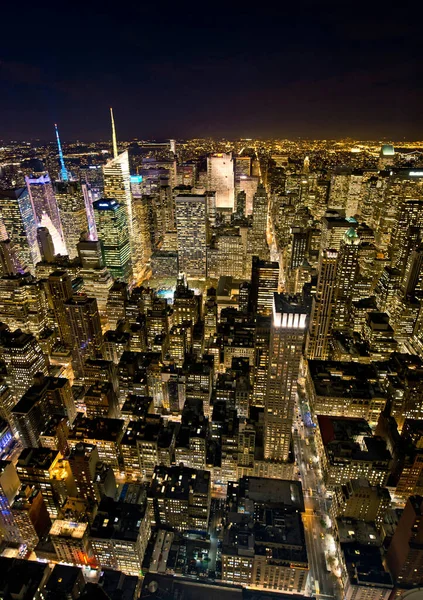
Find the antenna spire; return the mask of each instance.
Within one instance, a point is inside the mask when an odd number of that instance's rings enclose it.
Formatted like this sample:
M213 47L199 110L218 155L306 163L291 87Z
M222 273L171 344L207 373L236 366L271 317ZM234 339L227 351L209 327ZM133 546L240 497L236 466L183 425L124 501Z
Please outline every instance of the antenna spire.
M112 136L113 156L115 158L117 158L118 154L117 143L116 133L114 119L113 113L113 109L111 107L110 109L111 118L112 130Z
M62 181L68 181L69 179L69 175L67 170L65 166L63 153L60 140L57 124L55 124L55 130L58 148L59 154L59 158L61 167L60 172L60 176Z

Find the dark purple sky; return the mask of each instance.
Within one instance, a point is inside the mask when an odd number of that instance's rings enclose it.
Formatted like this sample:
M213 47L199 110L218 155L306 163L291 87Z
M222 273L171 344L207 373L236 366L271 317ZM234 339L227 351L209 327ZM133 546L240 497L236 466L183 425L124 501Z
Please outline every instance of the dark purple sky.
M228 0L209 0L201 2L90 1L25 3L5 0L1 6L0 63L0 139L54 138L53 122L58 122L63 141L74 139L105 139L109 137L108 107L113 105L119 139L217 136L236 137L333 137L352 136L366 138L423 139L423 61L422 10L419 2L412 3L331 1L279 1L273 10L270 2L232 2Z

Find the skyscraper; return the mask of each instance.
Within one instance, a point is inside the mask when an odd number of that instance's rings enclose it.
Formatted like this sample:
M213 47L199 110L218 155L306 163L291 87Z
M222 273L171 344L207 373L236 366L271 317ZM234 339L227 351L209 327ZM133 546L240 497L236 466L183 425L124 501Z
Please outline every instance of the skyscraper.
M270 335L269 364L265 404L264 454L265 458L275 460L287 460L289 455L295 400L303 343L306 330L307 313L305 308L294 299L280 294L274 294L273 305L273 315Z
M124 207L126 213L127 225L131 239L133 234L133 215L132 204L131 183L128 151L125 151L107 162L103 167L104 181L104 196L107 198L113 198Z
M257 256L253 256L252 263L251 289L250 298L252 312L265 316L272 314L273 300L273 294L278 291L279 271L279 263L261 260Z
M360 240L354 228L350 228L344 235L339 252L336 277L336 287L334 301L334 310L333 327L341 331L348 331L350 323L350 309L352 301L354 289L358 274L358 262L359 256Z
M22 263L28 265L32 272L36 264L41 261L41 256L37 241L37 224L30 194L26 188L18 188L10 190L0 190L0 218L6 230L8 237L14 244L15 248Z
M104 198L93 203L94 211L96 222L97 234L103 245L105 262L113 277L127 281L131 280L131 259L129 233L127 221L127 212L124 206L114 199Z
M313 300L306 349L306 357L312 359L318 359L327 360L329 351L329 343L336 285L336 277L338 258L338 251L329 249L322 251L320 258L316 297Z
M253 198L253 225L250 231L249 244L249 254L252 256L257 256L262 260L267 260L269 257L269 250L266 237L268 213L268 198L264 186L260 185L259 186Z
M188 278L205 278L207 265L206 254L207 235L206 212L206 195L185 194L181 194L176 197L176 219L178 246L179 270L184 273Z
M48 228L52 237L56 254L66 255L67 254L59 211L52 184L48 173L44 172L37 177L25 177L27 187L34 210L37 224Z
M47 282L50 307L53 309L58 329L59 336L63 344L70 347L71 341L69 323L65 312L64 303L71 298L73 292L71 279L66 271L55 271L50 274Z
M100 318L96 299L82 296L74 296L64 303L65 311L68 322L70 326L70 332L72 343L72 349L73 367L77 377L82 377L84 372L84 360L102 353L103 339Z
M233 212L235 201L235 161L233 160L232 153L219 153L208 156L207 161L207 191L216 191L216 208L230 208Z
M14 396L16 401L20 399L33 383L33 378L37 373L41 372L47 375L48 371L46 360L43 354L40 346L35 337L31 334L27 334L18 329L12 333L9 333L3 343L3 356L7 371L7 380Z
M85 201L83 192L79 182L59 181L54 184L55 195L57 200L62 226L65 241L68 254L71 259L76 258L78 254L76 247L82 233L88 233L89 231Z

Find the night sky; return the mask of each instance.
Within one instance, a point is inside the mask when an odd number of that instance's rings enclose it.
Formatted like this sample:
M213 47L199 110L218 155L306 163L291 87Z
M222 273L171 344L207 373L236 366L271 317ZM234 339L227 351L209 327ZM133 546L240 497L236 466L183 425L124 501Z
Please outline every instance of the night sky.
M423 36L420 3L400 3L364 2L278 2L276 10L266 1L232 3L228 0L210 0L206 2L90 2L58 2L22 3L5 0L1 4L0 63L0 139L54 138L53 123L58 122L63 141L103 139L110 137L108 106L114 107L118 139L219 136L232 137L294 137L325 138L349 136L365 139L423 139Z

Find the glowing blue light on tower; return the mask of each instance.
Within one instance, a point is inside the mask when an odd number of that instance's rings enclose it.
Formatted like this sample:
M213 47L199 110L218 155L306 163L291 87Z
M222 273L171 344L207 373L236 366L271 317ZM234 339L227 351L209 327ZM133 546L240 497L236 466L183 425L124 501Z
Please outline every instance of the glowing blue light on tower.
M57 124L55 124L55 129L58 148L59 154L60 166L61 164L60 176L62 181L67 181L69 180L69 176L67 170L65 166L63 153L60 140Z

